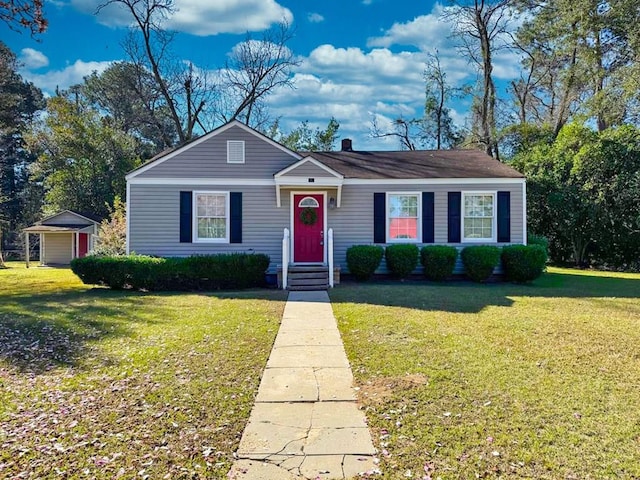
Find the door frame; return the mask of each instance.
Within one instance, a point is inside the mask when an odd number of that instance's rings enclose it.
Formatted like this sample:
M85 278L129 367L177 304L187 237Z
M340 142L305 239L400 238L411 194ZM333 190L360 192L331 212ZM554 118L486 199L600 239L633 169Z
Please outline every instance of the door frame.
M322 263L327 264L327 244L326 240L327 236L327 190L305 190L303 191L290 191L290 227L291 233L289 250L291 253L291 258L290 263L298 265L311 265L319 263L317 262L295 262L295 255L294 244L295 234L295 223L294 219L295 205L294 203L295 195L322 195L323 199L323 246L323 258Z

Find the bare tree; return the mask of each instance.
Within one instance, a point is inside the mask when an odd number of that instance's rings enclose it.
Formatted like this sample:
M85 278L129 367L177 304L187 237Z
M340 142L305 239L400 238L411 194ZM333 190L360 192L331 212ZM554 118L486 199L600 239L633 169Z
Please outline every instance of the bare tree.
M428 58L424 74L425 82L425 109L422 121L423 136L431 137L435 144L437 150L455 145L460 139L460 132L454 124L450 114L450 110L447 106L447 102L454 96L461 96L465 88L454 88L447 82L446 73L442 68L439 57L437 52Z
M395 119L390 123L389 127L384 129L379 126L376 116L373 116L371 123L371 137L376 138L395 137L399 140L403 150L416 150L416 144L414 138L420 135L419 131L420 127L419 124L420 120L415 119L407 120L401 117Z
M151 72L161 96L169 111L170 117L175 125L180 144L193 138L195 126L200 126L206 131L201 117L207 104L212 100L215 89L211 86L205 73L197 70L192 63L174 60L171 55L171 46L175 33L162 29L163 22L175 12L173 0L109 0L98 7L98 12L107 6L116 5L125 9L132 17L133 25L124 47L132 62Z
M444 16L449 21L453 22L455 35L462 41L461 52L477 65L481 76L479 97L475 103L475 114L478 124L476 130L479 143L483 146L486 153L499 159L499 155L496 131L496 89L493 77L493 56L496 50L507 47L501 40L508 31L508 27L511 16L513 0L456 0L454 7L446 12Z
M579 39L575 33L575 25L569 25L566 29L574 32L568 35L561 51L555 40L537 30L527 21L512 39L514 45L523 56L522 64L524 68L519 80L511 82L510 89L515 98L520 124L533 120L539 123L551 125L556 136L579 106L580 91L584 88L578 63L578 53Z
M238 119L253 126L260 127L266 119L264 101L276 89L284 87L293 88L292 75L293 69L301 63L294 55L287 45L293 36L293 32L288 23L284 21L273 28L265 32L260 40L256 40L248 33L245 40L234 48L222 72L222 81L223 89L227 97L224 101L233 108L220 110L224 121Z
M19 28L24 28L29 30L32 36L46 31L48 23L43 14L43 0L0 0L0 20L6 23L9 28L18 31Z

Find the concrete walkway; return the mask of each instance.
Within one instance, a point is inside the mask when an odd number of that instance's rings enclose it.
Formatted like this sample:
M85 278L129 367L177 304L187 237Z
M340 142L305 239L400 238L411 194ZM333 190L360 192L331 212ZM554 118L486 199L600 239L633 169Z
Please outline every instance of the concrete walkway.
M254 407L240 443L236 461L229 473L229 478L258 480L315 479L336 479L351 478L361 473L374 471L374 448L363 412L358 409L352 384L353 379L327 293L323 292L290 292L285 308L282 322L263 376Z

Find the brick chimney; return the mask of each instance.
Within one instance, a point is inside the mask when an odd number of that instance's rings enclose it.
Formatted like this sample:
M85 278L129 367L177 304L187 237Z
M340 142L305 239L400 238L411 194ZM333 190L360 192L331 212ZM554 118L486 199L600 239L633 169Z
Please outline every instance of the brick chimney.
M341 148L342 151L353 151L352 144L352 140L348 138L344 138L346 139L342 139Z

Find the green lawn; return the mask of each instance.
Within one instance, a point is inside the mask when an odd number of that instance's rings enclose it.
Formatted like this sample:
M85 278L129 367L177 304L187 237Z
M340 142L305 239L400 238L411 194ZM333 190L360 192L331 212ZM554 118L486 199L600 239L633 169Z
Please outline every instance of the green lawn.
M640 479L640 275L591 272L554 268L532 285L449 283L440 285L431 283L346 284L331 291L333 306L379 454L384 478L474 479L479 478L594 479Z
M85 287L68 269L27 268L15 263L0 271L0 478L104 478L225 478L252 406L259 380L279 325L285 298L282 292L264 290L219 294L147 294Z

